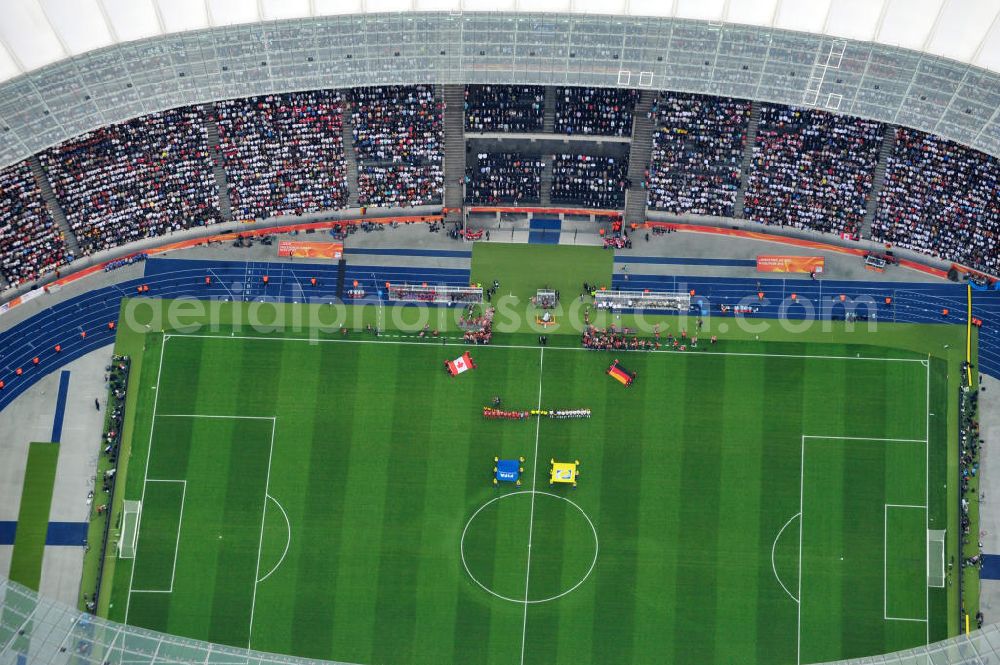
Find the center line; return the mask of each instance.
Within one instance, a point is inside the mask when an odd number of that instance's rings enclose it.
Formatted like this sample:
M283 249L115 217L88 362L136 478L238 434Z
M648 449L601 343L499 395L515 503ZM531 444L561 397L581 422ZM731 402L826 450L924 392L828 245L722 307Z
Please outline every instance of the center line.
M524 604L524 610L522 626L522 639L520 663L523 665L524 660L526 637L526 626L529 603L529 587L533 523L535 500L535 491L537 476L537 464L541 415L536 415L536 431L532 472L531 503L529 522L529 531ZM541 411L542 377L542 373L544 358L544 347L540 351L538 395L537 409Z

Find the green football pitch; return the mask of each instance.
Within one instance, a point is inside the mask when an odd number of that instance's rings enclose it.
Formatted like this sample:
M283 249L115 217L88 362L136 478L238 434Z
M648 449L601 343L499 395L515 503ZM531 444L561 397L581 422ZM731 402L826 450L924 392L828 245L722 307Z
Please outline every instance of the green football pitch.
M947 379L945 362L878 347L799 343L722 344L696 353L625 353L619 359L639 377L628 389L604 375L615 355L572 348L501 346L469 348L479 368L452 379L442 366L468 346L355 338L314 343L289 337L147 335L125 499L142 501L134 559L120 559L115 568L110 618L176 634L259 650L360 663L804 663L889 652L947 637L947 602L940 535L946 529ZM484 421L480 410L496 394L509 409L591 408L590 420ZM525 457L522 486L492 486L495 457ZM579 487L549 486L549 460L580 461Z

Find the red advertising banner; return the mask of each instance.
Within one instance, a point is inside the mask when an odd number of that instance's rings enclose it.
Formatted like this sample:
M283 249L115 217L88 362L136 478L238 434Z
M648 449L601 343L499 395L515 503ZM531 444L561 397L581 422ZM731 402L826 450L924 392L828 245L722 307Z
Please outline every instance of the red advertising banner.
M822 273L825 265L825 258L821 256L792 256L770 255L757 255L757 271L762 272L797 273Z
M291 241L279 241L278 248L278 255L298 258L341 259L343 252L343 243L329 242Z

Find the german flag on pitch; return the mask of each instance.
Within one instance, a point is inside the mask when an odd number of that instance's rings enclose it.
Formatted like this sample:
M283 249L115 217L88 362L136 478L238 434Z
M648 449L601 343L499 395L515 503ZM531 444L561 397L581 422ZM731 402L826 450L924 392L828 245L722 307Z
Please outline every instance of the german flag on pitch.
M614 379L625 386L629 386L634 381L635 373L629 371L620 365L618 360L616 359L609 367L606 373Z

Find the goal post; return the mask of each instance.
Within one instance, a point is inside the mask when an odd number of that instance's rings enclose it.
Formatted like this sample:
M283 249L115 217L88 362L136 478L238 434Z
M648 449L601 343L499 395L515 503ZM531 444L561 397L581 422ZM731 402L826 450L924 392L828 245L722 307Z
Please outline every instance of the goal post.
M927 583L930 588L945 588L946 576L945 553L945 530L927 530Z
M138 533L138 527L141 510L141 501L137 501L125 500L123 504L122 522L118 544L118 552L119 558L126 559L134 559L135 557Z

